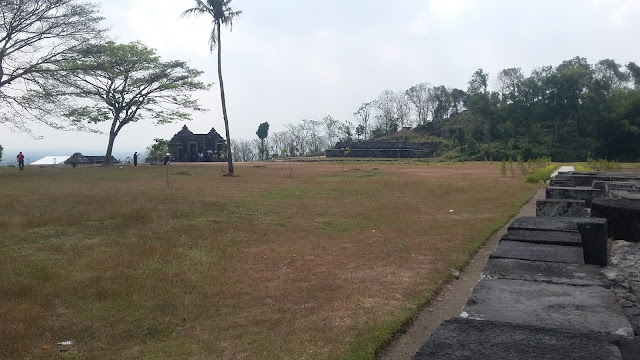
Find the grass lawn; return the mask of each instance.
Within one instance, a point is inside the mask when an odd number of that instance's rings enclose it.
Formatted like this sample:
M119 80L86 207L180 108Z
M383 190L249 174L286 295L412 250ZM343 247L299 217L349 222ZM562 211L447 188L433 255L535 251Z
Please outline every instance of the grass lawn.
M369 359L450 276L452 269L461 267L480 244L512 216L540 185L526 184L521 177L501 177L499 163L488 164L426 165L422 163L319 162L315 163L266 163L236 164L236 178L221 177L225 164L171 164L168 181L160 166L49 168L0 168L0 358L145 359ZM72 346L57 346L57 342L73 340Z

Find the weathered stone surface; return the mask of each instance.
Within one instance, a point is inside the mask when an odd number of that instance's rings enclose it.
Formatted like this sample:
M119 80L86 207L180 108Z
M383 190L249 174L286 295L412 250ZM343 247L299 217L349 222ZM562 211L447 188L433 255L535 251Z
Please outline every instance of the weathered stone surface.
M560 263L554 263L508 259L497 259L489 259L489 260L482 273L481 279L499 279L520 280L572 285L579 286L593 286L610 287L610 283L606 276L602 273L602 268L598 266Z
M626 317L622 313L617 299L611 290L597 286L576 286L516 280L496 280L480 280L475 287L462 313L472 319L477 319L560 329L567 329L580 332L588 332L592 331L613 334L628 337L633 336L633 332Z
M609 236L619 240L624 240L640 242L640 201L621 199L597 199L592 206L592 215L595 217L606 218L609 222L608 226Z
M604 182L604 190L608 192L614 190L623 190L634 191L639 189L640 187L640 183L636 181L627 181L623 182L617 181L613 181L609 182Z
M589 216L587 209L585 200L561 199L541 199L536 201L536 217L585 217Z
M584 260L586 264L599 265L604 266L608 264L609 248L609 243L607 233L607 219L589 218L582 221L577 222L578 229L582 238L582 244L584 255Z
M517 229L508 231L505 235L502 236L501 240L516 241L540 244L556 245L575 246L582 247L582 239L580 234L575 232L557 231L548 230L550 231L521 230Z
M640 337L636 337L632 339L620 339L620 349L623 360L636 360L640 359Z
M519 229L524 230L550 230L559 231L578 232L575 218L559 217L559 218L525 217L520 217L516 219L509 225L508 230L515 230Z
M539 360L606 360L623 359L620 350L612 343L609 335L595 333L582 333L550 329L539 327L508 324L489 321L478 321L458 318L443 322L423 345L414 356L413 360Z
M496 249L490 256L490 258L501 258L525 260L562 263L577 264L584 264L584 260L583 249L578 247L570 246L536 244L513 241L501 241Z
M623 190L613 190L609 191L608 196L613 199L624 199L629 200L640 201L640 192Z
M619 240L612 243L611 250L611 256L610 265L606 267L603 271L613 284L612 288L618 297L623 313L626 315L637 334L640 334L640 243L635 243Z
M586 206L590 206L593 199L603 196L600 190L589 187L547 187L546 192L546 199L564 199L583 200L586 202Z
M569 178L575 182L577 186L585 186L592 187L595 180L596 181L635 181L640 180L640 175L636 174L626 173L595 172L594 172L574 172L564 175Z
M560 179L551 179L549 183L549 186L560 187L575 187L576 185L574 181L569 179L564 179L566 180Z

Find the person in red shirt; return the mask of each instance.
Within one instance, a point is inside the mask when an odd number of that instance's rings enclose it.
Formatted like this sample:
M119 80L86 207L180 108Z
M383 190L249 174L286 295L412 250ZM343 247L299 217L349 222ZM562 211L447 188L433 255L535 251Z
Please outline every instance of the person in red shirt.
M19 167L19 170L23 170L24 168L24 156L21 151L19 153L16 158L17 158L18 163Z

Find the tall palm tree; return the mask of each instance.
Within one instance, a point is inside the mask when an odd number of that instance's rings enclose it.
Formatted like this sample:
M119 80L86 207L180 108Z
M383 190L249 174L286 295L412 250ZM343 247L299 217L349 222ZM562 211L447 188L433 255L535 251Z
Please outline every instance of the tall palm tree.
M195 0L196 6L187 10L182 13L181 17L190 16L197 16L205 14L209 14L212 18L213 28L210 35L209 42L211 54L217 47L218 73L222 110L225 127L227 145L228 175L233 176L233 165L231 148L231 144L224 89L221 66L221 25L227 26L231 31L234 20L238 18L242 11L235 11L231 8L230 4L232 0Z

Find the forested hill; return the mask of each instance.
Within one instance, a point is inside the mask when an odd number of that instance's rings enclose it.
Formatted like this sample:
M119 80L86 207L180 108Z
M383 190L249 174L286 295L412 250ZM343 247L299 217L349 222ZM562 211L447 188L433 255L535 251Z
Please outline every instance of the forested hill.
M610 58L591 65L584 58L576 57L555 67L549 66L536 69L526 77L518 67L502 70L494 80L496 90L488 91L489 76L480 69L471 77L467 91L462 93L464 107L454 106L451 94L458 89L451 90L441 87L444 94L434 105L443 109L442 113L447 116L435 117L413 130L429 134L429 142L440 147L440 155L477 160L490 159L498 160L511 158L515 160L520 156L526 159L549 155L554 161L585 161L588 157L624 161L640 161L640 68L633 62L623 67Z
M329 115L321 119L304 119L300 123L287 125L287 130L269 134L264 142L240 140L233 143L234 158L246 161L259 159L258 153L266 153L270 157L318 154L340 142L365 140L418 142L441 157L451 159L486 160L550 157L555 161L584 161L589 158L625 161L640 161L640 67L633 62L622 65L609 58L591 65L585 58L575 57L556 66L541 66L526 74L518 67L505 69L491 76L480 69L471 75L466 90L433 85L423 82L401 91L383 90L376 99L362 103L353 114L355 122L336 119Z

